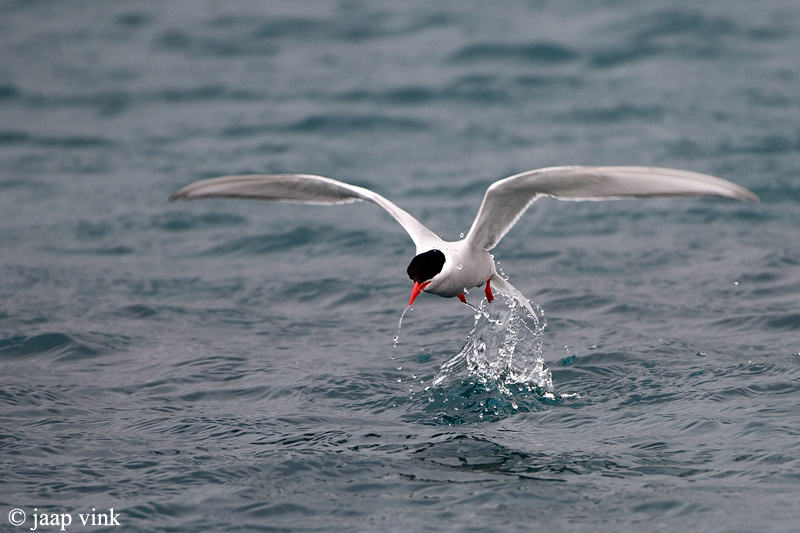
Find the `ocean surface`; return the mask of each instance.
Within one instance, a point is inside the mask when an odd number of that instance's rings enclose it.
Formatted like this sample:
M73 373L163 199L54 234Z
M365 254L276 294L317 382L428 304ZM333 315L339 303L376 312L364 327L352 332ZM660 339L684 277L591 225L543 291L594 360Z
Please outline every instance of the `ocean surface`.
M796 0L410 1L320 0L119 2L6 0L0 3L0 531L612 531L788 532L800 530L800 6ZM406 311L411 285L404 271L415 249L400 226L373 204L324 207L228 200L167 204L168 195L194 180L227 174L296 172L324 175L373 189L397 203L447 240L468 230L489 183L527 169L572 164L666 166L717 175L755 191L761 204L691 198L583 203L539 200L493 252L505 274L538 308L538 322L501 297L489 305L475 289L469 304L424 294Z

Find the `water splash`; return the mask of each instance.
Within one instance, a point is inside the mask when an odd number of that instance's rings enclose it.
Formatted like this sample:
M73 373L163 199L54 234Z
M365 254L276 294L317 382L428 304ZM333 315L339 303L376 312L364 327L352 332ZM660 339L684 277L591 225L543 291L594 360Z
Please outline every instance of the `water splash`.
M483 301L475 310L475 320L462 350L441 366L431 382L431 386L420 392L427 400L426 411L433 414L434 423L458 424L500 419L517 412L534 411L568 396L558 394L553 384L551 372L545 365L542 353L543 332L546 325L542 308L500 293L493 304Z
M518 300L499 294L497 300L489 306L485 300L475 310L475 321L468 335L466 344L459 353L442 365L433 380L433 386L443 386L452 381L466 378L482 385L494 388L507 395L513 394L510 387L553 393L554 389L550 370L546 368L542 355L543 332L547 322L539 319L544 314L540 306L535 306L533 315Z
M393 348L397 348L400 337L401 327L402 329L402 323L406 313L413 308L411 306L407 306L402 313L398 322L398 327L397 334L393 338ZM394 356L391 357L394 359Z

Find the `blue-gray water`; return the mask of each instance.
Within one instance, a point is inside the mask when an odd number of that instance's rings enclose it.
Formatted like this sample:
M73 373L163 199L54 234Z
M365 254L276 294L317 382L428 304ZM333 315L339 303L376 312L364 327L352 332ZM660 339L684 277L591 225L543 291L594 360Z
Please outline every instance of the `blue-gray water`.
M124 531L426 530L651 531L797 531L800 513L800 7L795 0L625 1L303 1L49 2L8 0L0 9L0 531L28 530L39 513L71 514L70 530L83 529L78 514L113 510ZM560 164L631 164L675 167L719 175L759 193L762 204L690 199L583 203L537 202L494 252L510 281L544 310L548 327L516 344L516 360L536 364L538 342L554 388L501 387L456 364L440 385L432 386L437 370L478 338L498 344L497 334L461 303L423 294L397 327L412 288L404 270L415 250L402 229L378 207L361 204L328 208L221 200L167 205L168 194L197 179L233 173L299 172L321 174L371 188L392 199L447 239L468 229L488 183L516 172ZM25 511L28 520L15 530L8 522L13 509ZM504 313L502 300L487 309Z

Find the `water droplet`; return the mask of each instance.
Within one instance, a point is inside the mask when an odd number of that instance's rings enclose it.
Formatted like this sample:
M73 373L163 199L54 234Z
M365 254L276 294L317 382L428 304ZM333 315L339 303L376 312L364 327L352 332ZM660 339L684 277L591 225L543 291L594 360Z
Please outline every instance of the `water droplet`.
M461 271L463 267L462 263L458 263L456 266L457 270Z
M739 285L739 281L737 280L738 281L734 281L733 284L735 285Z
M464 238L464 236L465 236L463 232L461 233L460 234L460 238Z

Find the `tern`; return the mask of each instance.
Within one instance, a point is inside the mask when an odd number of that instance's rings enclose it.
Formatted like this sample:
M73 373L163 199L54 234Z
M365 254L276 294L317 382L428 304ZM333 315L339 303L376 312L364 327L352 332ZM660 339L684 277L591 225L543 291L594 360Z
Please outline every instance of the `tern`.
M482 287L489 302L493 301L492 286L519 301L535 316L529 301L497 272L493 256L489 253L514 225L533 202L542 196L571 201L592 201L634 198L675 197L716 197L755 202L760 201L754 193L729 181L696 172L664 168L629 166L561 166L533 170L517 174L495 182L488 187L477 215L466 237L457 241L445 241L407 212L382 196L368 189L321 176L301 174L250 175L228 176L197 181L175 192L168 201L214 198L240 198L322 205L344 204L363 201L371 202L383 208L404 228L416 246L416 254L407 268L407 274L414 284L409 302L410 307L422 291L448 298L456 297L466 304L465 292L476 287Z

